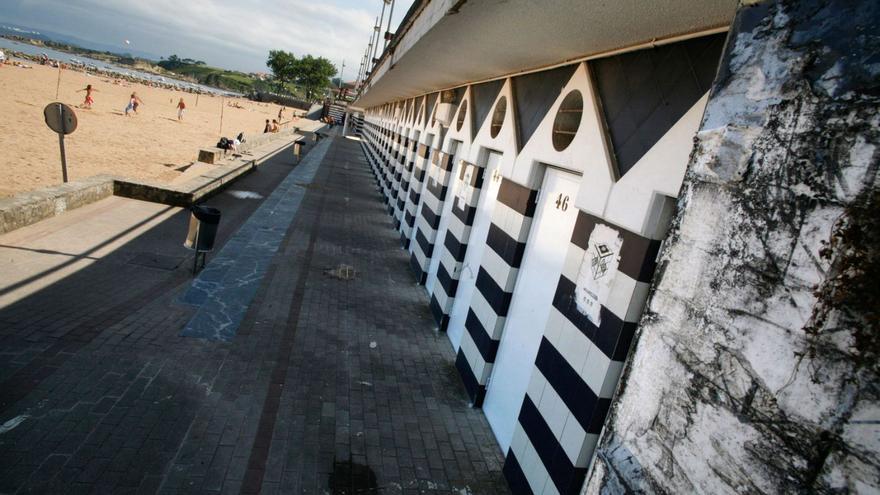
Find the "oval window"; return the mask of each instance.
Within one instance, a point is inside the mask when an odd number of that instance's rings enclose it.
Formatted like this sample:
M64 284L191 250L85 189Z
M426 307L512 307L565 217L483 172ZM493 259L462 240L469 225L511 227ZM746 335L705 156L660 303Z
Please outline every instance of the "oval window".
M506 97L502 96L496 105L491 121L490 136L493 138L497 137L503 125L506 112L506 105L507 107Z
M467 100L462 101L462 107L459 113L458 118L456 124L456 130L461 131L467 115Z
M552 138L553 146L556 151L563 151L569 146L576 134L580 124L583 111L583 100L581 92L577 90L572 90L564 99L557 112L553 125Z

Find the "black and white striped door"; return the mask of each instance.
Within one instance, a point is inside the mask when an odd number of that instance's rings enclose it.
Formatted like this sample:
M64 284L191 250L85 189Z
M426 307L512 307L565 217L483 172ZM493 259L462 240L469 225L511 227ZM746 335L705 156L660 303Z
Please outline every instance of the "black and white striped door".
M565 260L578 211L574 204L580 181L580 176L554 168L547 168L542 185L534 222L531 230L498 349L497 356L487 386L483 409L502 449L506 451L509 447L532 370L526 363L533 362L540 346L544 328L552 306L553 298Z

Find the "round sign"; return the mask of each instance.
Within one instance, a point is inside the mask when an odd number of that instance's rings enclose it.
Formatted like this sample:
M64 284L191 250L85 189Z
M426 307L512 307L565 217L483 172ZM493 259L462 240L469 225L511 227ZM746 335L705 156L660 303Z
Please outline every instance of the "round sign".
M72 108L60 102L54 102L46 106L44 110L44 115L46 123L50 129L60 134L70 134L75 131L77 124L77 118Z

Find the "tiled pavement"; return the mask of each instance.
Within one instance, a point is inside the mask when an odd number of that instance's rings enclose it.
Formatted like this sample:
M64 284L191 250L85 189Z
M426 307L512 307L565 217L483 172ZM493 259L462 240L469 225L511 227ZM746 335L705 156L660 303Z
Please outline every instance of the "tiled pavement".
M415 286L357 142L336 136L233 341L226 343L178 336L194 309L176 302L189 283L187 262L169 271L130 264L122 254L109 254L89 267L0 310L0 493L250 493L261 489L265 493L506 493L500 473L502 456L480 411L471 409L453 366L454 356L445 336L435 332L422 289ZM183 211L134 240L119 252L175 253L187 218ZM290 167L276 164L236 184L267 196ZM220 195L210 201L224 210L224 225L239 225L257 206L243 207ZM353 280L341 280L331 271L344 263L356 269ZM221 243L232 233L221 231Z

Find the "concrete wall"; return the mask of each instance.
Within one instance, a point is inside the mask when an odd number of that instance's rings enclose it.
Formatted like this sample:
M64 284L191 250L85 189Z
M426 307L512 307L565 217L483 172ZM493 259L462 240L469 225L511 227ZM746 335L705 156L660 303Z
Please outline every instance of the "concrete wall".
M880 404L878 400L878 229L878 75L880 8L876 2L767 2L750 2L740 8L697 138L671 231L665 242L652 294L585 488L584 493L660 492L673 493L876 493L880 479Z

